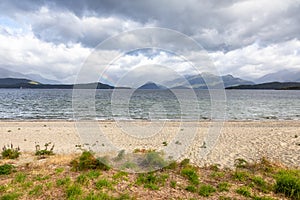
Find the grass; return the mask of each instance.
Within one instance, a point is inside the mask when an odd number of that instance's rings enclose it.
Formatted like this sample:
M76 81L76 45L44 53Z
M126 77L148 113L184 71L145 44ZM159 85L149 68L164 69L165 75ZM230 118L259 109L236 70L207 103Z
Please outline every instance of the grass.
M66 195L68 199L77 199L76 197L80 196L83 192L81 187L80 186L75 184L76 185L70 185L66 190Z
M293 199L300 199L300 170L280 170L276 176L275 192L279 193L283 193L286 197L289 197Z
M199 188L198 192L200 196L207 197L211 196L215 191L216 193L216 190L213 186L209 185L201 185Z
M172 162L169 167L162 168L154 172L137 174L99 167L98 163L99 159L95 157L93 153L89 152L74 157L74 156L62 161L60 156L55 155L47 158L41 162L35 162L27 164L18 164L18 160L0 160L0 200L5 199L67 199L92 200L105 199L109 200L126 199L199 199L205 198L210 199L252 199L257 200L288 199L295 200L299 199L299 191L300 169L288 169L272 163L265 159L253 163L247 162L238 163L234 169L224 169L217 165L213 165L201 168L191 165L187 158L181 162ZM75 169L73 163L75 159L77 163ZM140 157L142 162L145 157ZM145 156L149 153L154 151L146 152ZM4 164L9 162L14 164ZM78 168L80 164L83 168ZM158 157L154 157L154 161Z
M144 188L148 188L152 190L158 190L160 187L165 185L166 180L168 177L168 175L166 174L161 174L147 173L143 173L138 175L136 182L137 185L144 185Z
M238 187L240 188L236 189L236 193L237 193L245 197L251 197L251 195L250 188L245 186L241 186L243 187Z
M97 189L99 190L103 188L112 188L112 183L107 179L101 179L97 181L96 184L95 183Z
M21 152L20 154L20 149L19 147L15 148L14 148L13 144L7 146L4 146L2 149L1 155L3 159L16 159L20 156Z
M0 175L8 175L12 173L14 169L14 166L10 164L2 164L4 165L0 165Z
M71 163L72 166L75 171L81 171L90 169L94 169L109 170L110 168L108 162L108 161L105 157L99 158L95 158L94 154L92 152L88 151L84 151L79 158L73 160Z
M220 192L228 192L231 186L228 182L222 182L217 185L217 190Z
M183 168L181 171L181 175L182 175L188 179L192 184L197 185L199 184L199 177L195 168L191 167L185 167L187 168Z

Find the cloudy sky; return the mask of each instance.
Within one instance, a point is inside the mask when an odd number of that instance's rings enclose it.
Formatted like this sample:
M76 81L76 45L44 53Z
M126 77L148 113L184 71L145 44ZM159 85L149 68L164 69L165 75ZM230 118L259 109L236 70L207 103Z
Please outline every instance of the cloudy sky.
M89 0L81 1L73 0L65 1L25 0L21 1L13 0L2 0L0 4L0 67L24 73L35 73L50 79L58 80L65 83L71 83L75 81L78 73L97 45L112 36L116 36L120 33L146 27L159 27L171 29L187 35L200 44L207 52L217 71L221 74L231 74L245 78L254 79L266 74L284 69L295 70L300 70L300 0L184 0L153 0L149 1L133 0ZM145 81L145 71L160 71L168 75L172 70L166 70L163 66L172 64L176 72L189 74L190 66L171 53L153 51L152 55L148 50L129 53L119 58L112 66L107 75L115 82L125 76L132 78L142 77ZM170 42L168 37L160 37L159 43ZM134 38L128 38L125 42L139 42ZM109 53L107 49L103 49L103 53Z

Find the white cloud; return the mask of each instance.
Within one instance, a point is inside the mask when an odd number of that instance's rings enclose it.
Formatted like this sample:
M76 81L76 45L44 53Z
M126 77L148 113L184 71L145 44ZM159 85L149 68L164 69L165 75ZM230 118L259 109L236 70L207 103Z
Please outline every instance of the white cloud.
M220 51L211 53L210 54L216 66L222 74L230 73L242 77L248 77L257 78L265 74L274 72L284 69L289 69L293 70L296 69L300 70L300 58L299 54L300 50L300 40L295 39L284 42L273 44L263 47L257 43L238 49L225 53Z

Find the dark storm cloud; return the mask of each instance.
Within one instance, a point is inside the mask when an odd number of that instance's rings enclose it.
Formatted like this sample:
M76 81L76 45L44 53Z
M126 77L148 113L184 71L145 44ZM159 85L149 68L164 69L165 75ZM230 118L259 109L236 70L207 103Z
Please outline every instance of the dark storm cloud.
M0 66L11 66L16 70L22 71L25 65L28 72L36 72L69 82L73 80L80 65L84 61L95 46L107 38L132 29L156 26L173 29L188 35L194 39L208 51L221 73L229 73L240 76L247 75L255 77L279 70L283 67L290 68L300 68L300 0L184 0L98 0L22 0L2 0L0 4ZM115 41L125 48L133 44L143 44L143 37L136 37L132 36L124 41ZM160 34L156 42L173 44L172 38ZM185 44L179 42L175 45L179 48L184 48ZM126 64L135 59L128 57Z
M65 1L58 0L54 1L14 1L5 2L0 4L0 8L6 12L16 16L19 11L19 19L25 16L31 20L32 29L37 37L46 41L51 41L57 43L80 42L86 46L93 47L106 38L110 36L131 28L142 27L148 24L178 30L192 37L209 50L213 51L218 50L227 51L249 45L258 40L261 40L267 43L274 43L284 41L295 38L300 38L300 6L299 1L288 1L281 3L278 1L242 1L228 0L224 1L210 0L189 0L185 1L179 0L175 0L171 1L163 0L141 1L137 0L103 0L99 1L91 0L79 1L75 0ZM88 22L88 17L94 17L98 19L103 19L107 18L111 19L110 24L106 24L100 20L96 20ZM49 13L39 13L42 6L49 8ZM122 22L126 21L135 25L128 27L122 27Z

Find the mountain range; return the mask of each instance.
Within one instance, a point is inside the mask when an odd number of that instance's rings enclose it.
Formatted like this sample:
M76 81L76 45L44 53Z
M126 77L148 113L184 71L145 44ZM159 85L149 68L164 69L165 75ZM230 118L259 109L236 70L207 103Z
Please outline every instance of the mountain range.
M58 81L45 78L42 76L38 74L25 74L2 68L0 68L0 78L10 78L25 79L34 80L40 83L47 84L62 84Z
M285 70L276 71L278 72L268 74L261 77L255 80L253 81L258 84L262 83L271 82L300 82L300 69L299 71L295 71L289 70L283 69Z
M93 88L102 89L114 89L114 87L106 84L99 83L76 84L78 85L68 84L43 84L32 80L26 79L6 78L2 78L4 79L0 79L0 88L9 88L36 89L73 89L75 85L77 89L95 89Z
M247 85L256 84L253 82L249 81L238 78L231 75L227 75L219 77L219 76L208 73L203 73L200 75L192 75L186 76L183 78L178 78L171 81L164 82L163 85L169 88L184 88L203 89L207 89L209 85L209 88L221 88L240 85Z

